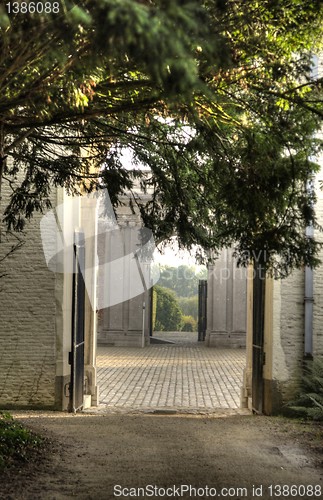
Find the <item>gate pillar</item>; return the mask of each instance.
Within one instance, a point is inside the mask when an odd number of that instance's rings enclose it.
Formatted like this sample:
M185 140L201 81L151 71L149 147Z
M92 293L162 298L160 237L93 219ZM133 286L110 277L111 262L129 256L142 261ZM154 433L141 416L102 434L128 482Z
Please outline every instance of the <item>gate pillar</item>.
M223 249L214 264L208 266L208 274L207 327L206 342L209 347L230 348L242 348L246 347L246 324L247 316L246 312L247 302L247 270L244 268L238 268L232 249Z
M97 316L96 307L97 285L97 269L98 239L97 235L98 215L97 201L94 197L93 199L87 199L85 204L81 204L81 217L82 225L85 235L85 244L86 248L85 257L85 272L91 276L86 280L87 282L84 305L84 334L85 338L84 359L84 383L85 387L84 402L84 407L97 406L99 402L98 388L97 383L96 355L97 343Z

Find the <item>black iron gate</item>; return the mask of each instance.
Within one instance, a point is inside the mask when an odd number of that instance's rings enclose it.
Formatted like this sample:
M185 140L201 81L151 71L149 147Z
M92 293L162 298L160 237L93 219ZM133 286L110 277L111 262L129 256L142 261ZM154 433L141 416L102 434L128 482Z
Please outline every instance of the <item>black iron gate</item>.
M84 234L82 231L75 231L74 244L74 263L73 286L72 309L72 343L70 357L71 371L70 394L70 401L69 410L74 413L83 407L84 385L84 314L85 292L85 285L83 276L83 272L85 267L85 257Z
M198 341L203 341L205 340L207 324L207 280L199 280L198 297Z
M252 409L257 413L263 413L263 367L265 359L264 358L264 324L265 302L265 267L260 263L255 263L254 268L253 291L253 344L252 367Z

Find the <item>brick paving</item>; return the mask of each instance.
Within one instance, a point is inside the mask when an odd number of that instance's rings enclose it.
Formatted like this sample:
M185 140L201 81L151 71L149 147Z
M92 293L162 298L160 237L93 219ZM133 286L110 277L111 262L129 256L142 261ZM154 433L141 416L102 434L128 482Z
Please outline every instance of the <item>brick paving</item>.
M183 342L173 345L158 344L143 348L111 347L99 347L97 360L98 372L98 382L100 393L100 408L108 410L145 410L149 411L164 410L174 410L184 412L212 411L220 409L236 409L240 407L240 394L242 383L242 376L245 365L245 350L239 349L218 349L205 347L204 343L191 343Z

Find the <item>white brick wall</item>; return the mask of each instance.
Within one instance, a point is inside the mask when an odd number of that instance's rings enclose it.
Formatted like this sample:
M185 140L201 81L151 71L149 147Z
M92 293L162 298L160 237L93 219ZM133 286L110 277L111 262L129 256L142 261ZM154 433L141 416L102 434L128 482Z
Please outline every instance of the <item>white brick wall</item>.
M1 311L0 334L0 406L54 406L55 397L56 330L55 275L47 269L41 243L39 226L40 214L36 214L34 218L27 224L24 236L25 244L10 257L0 263L0 275L4 272L8 275L0 279L0 297ZM0 246L0 255L3 256L15 240L11 238L8 242L3 234ZM4 191L3 206L8 191Z
M274 382L278 384L282 398L288 400L293 396L299 382L303 363L305 323L304 315L305 309L304 303L305 293L305 269L293 272L291 276L284 280L274 283L273 328L273 356L272 377ZM323 248L319 254L322 264L314 270L313 287L314 302L313 307L313 356L323 356ZM317 195L316 212L319 224L323 227L323 194L320 183L323 179L323 167L321 171L315 178L315 187ZM323 233L315 229L315 237L323 243ZM319 161L323 164L323 159Z
M69 353L71 349L72 285L73 254L69 251L64 252L62 263L66 273L54 273L47 268L42 246L40 230L40 221L43 215L35 212L33 219L27 222L23 237L25 242L22 248L0 263L0 276L6 272L6 277L0 278L0 299L1 309L0 332L0 407L48 407L66 410L69 400L67 388L70 381ZM88 386L94 403L97 397L95 366L96 331L95 315L88 301L86 301L85 314L86 334L85 357L85 368ZM76 197L71 206L70 199L62 188L53 189L51 194L52 208L63 203L65 208L61 213L60 226L68 235L76 227L81 227L81 197ZM56 228L47 225L44 230L50 247L56 254L60 238L57 239ZM95 222L95 209L91 212L84 211L83 223L86 234L92 235ZM88 237L86 250L87 262L94 265L96 248L93 239ZM12 236L8 240L3 236L0 245L0 257L6 254L15 240ZM2 209L6 206L10 193L8 186L4 185ZM92 284L95 290L95 279Z
M314 290L313 319L313 345L314 355L323 355L323 247L320 251L319 257L322 263L314 272L314 280L313 284ZM315 185L317 196L316 212L319 224L323 227L323 193L320 182L323 182L323 156L321 162L322 167L320 172L317 176ZM315 233L316 238L323 243L323 233L317 230Z
M304 346L304 270L298 270L285 280L274 282L273 321L273 336L272 377L274 382L278 385L283 399L291 399L298 384L302 366Z

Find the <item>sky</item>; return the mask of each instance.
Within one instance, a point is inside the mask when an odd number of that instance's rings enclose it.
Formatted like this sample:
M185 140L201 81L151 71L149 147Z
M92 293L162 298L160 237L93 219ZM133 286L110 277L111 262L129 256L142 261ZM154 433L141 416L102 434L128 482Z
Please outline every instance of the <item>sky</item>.
M154 253L154 262L162 266L165 265L173 267L177 267L181 265L195 266L199 267L195 260L194 253L191 255L188 251L184 250L179 250L176 242L176 238L174 238L171 246L168 246L163 249L162 253L156 249Z

